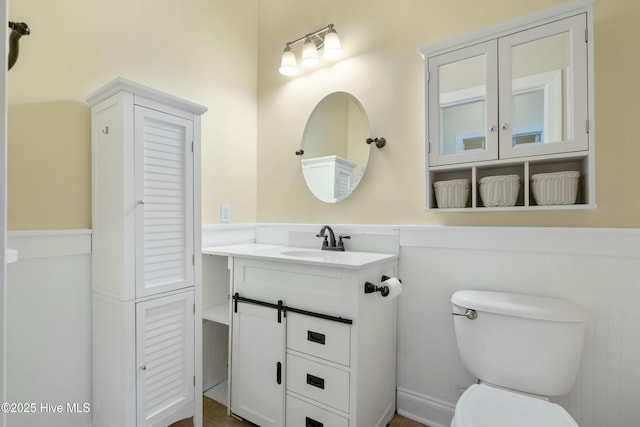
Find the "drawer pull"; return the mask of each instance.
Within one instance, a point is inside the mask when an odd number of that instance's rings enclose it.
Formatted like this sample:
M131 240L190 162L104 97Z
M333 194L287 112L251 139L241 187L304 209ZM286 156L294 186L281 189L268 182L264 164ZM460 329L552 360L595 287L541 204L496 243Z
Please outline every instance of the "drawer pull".
M324 389L324 379L310 374L307 374L306 378L307 384L321 389Z
M307 337L308 341L316 343L323 345L325 345L325 334L323 334L316 332L312 331L308 331Z
M305 417L305 427L323 427L324 425L324 424L311 418L307 417Z

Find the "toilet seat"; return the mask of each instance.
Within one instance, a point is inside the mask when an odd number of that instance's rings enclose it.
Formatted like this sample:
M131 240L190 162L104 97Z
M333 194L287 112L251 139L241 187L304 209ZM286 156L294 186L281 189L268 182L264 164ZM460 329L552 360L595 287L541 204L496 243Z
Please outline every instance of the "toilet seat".
M455 415L450 427L542 427L579 427L565 409L554 403L532 397L482 384L474 384L463 393L458 402L455 409Z

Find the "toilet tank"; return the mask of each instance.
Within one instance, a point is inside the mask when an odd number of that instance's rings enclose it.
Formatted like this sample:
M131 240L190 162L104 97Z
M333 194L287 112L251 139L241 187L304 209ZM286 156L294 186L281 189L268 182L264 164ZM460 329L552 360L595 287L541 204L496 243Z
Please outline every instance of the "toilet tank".
M465 290L456 292L451 298L454 313L465 313L467 309L474 310L478 317L472 320L464 316L453 316L457 342L462 362L471 373L482 381L513 390L544 396L556 396L566 394L571 390L580 364L585 330L586 312L573 302L563 299L502 292Z

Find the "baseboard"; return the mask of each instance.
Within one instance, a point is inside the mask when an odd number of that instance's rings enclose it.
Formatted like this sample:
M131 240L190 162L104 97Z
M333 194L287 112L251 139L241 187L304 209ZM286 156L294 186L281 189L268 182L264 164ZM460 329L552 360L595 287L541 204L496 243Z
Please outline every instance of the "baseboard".
M454 413L454 407L447 403L431 397L418 394L406 389L397 388L397 410L398 414L431 427L449 427Z
M387 407L381 418L377 424L377 426L382 427L388 426L391 422L395 414L396 410L393 404L392 404Z

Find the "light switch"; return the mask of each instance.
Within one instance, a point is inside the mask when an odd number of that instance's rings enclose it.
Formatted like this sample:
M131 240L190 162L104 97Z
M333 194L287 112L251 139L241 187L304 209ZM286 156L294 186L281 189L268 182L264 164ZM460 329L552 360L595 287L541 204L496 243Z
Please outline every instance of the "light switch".
M221 204L220 215L220 220L222 223L226 223L230 222L230 215L231 205L229 204Z

